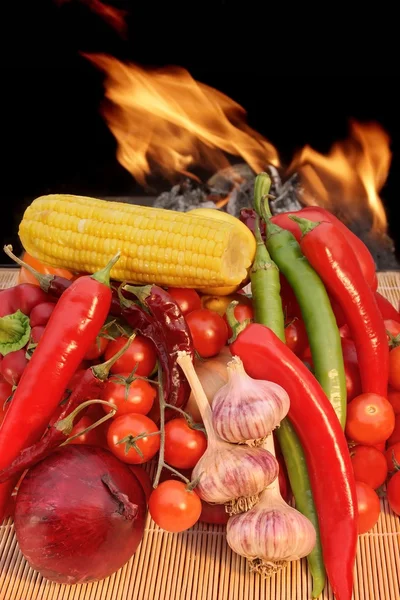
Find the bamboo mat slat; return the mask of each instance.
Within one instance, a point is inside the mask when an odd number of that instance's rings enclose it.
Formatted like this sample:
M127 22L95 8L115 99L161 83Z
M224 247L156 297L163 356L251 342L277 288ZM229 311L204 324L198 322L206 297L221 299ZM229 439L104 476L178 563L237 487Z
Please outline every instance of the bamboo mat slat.
M0 600L308 600L311 596L311 580L305 560L295 562L269 580L262 579L258 576L249 572L245 560L231 552L225 541L225 531L223 527L199 523L189 531L177 535L164 532L147 516L145 535L135 556L121 569L106 580L86 585L66 586L51 583L29 568L18 548L11 519L0 527ZM389 508L386 499L381 499L382 510L379 521L373 530L359 537L356 561L353 600L400 600L400 520ZM379 290L398 309L400 297L400 272L379 273ZM0 273L0 289L15 285L18 269L2 269ZM321 596L320 600L334 600L329 584Z

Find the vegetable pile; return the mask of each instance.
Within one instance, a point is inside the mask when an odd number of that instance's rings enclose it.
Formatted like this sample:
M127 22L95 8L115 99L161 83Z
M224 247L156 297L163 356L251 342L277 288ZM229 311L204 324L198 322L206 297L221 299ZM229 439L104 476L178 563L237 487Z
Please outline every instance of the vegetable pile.
M231 287L228 281L205 279L210 240L191 253L192 265L179 270L179 287L164 283L176 276L165 266L161 279L144 265L139 277L123 282L114 273L138 272L113 243L108 261L95 274L85 273L77 258L51 259L51 246L46 246L46 266L39 255L24 254L23 261L4 249L21 267L19 284L0 293L0 521L13 516L19 546L30 565L47 579L70 585L104 579L122 567L136 551L143 536L146 511L163 530L180 533L199 521L226 526L226 540L233 551L247 558L250 569L268 578L289 562L306 556L313 582L312 597L319 597L328 579L337 600L351 600L357 537L375 526L380 516L380 496L386 494L391 509L400 516L400 313L378 292L374 261L365 245L328 211L314 207L272 217L268 203L270 180L265 172L256 178L253 207L242 211L240 221L215 209L192 210L190 232L214 231L216 221L225 223L221 244L238 236L238 251L251 258L247 279ZM105 219L109 214L100 201L93 201ZM197 267L202 272L201 285L194 287ZM168 224L175 232L174 215L169 213ZM251 295L242 289L250 282ZM226 256L221 245L217 257Z

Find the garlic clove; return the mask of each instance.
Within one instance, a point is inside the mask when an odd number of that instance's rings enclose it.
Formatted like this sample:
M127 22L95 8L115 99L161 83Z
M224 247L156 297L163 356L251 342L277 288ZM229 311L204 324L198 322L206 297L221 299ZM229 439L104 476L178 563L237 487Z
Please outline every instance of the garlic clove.
M316 533L313 525L307 518L295 509L286 504L276 491L265 489L261 496L259 503L247 512L233 516L229 520L227 526L227 543L234 552L248 559L251 571L257 572L267 577L286 566L289 561L296 560L308 555L313 549L316 543Z
M228 374L228 381L215 394L212 404L212 422L214 430L224 440L231 443L244 443L254 439L259 443L269 435L280 423L289 411L290 401L287 392L279 385L269 381L253 379L245 372L242 361L236 356L227 364Z
M217 440L210 445L193 470L192 478L198 481L196 490L202 499L210 503L225 504L228 514L235 514L249 509L258 502L259 495L265 487L277 478L279 470L279 466L275 457L268 451L262 448L257 448L244 445L233 445Z

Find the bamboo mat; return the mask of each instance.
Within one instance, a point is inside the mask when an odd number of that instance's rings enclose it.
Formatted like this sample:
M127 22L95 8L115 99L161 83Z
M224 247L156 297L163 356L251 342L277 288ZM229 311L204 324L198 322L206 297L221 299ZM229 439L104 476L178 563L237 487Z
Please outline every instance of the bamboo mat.
M148 516L144 538L134 557L119 571L107 579L97 583L72 586L64 586L48 582L29 568L18 549L11 520L0 527L0 600L308 600L311 596L311 581L305 560L295 562L269 580L262 579L257 575L249 573L245 560L231 552L225 541L224 527L199 523L189 531L179 534L164 533ZM382 500L382 512L378 523L372 531L359 537L356 563L353 600L400 600L400 519L391 512L386 500ZM397 308L400 297L400 273L390 272L379 274L379 289ZM17 270L0 270L0 287L7 287L14 284ZM320 598L324 600L333 600L332 592L328 586Z

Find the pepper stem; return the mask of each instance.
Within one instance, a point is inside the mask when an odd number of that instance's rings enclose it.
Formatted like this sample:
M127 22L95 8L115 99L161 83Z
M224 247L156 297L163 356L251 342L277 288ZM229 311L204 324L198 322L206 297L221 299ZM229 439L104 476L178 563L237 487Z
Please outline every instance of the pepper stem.
M289 215L289 219L297 223L301 231L303 237L308 233L310 232L320 224L320 222L314 222L307 219L302 218L295 215Z
M100 381L105 381L108 377L111 368L115 363L124 353L129 347L135 338L137 333L134 332L128 339L125 345L114 355L107 361L98 365L91 367L93 373L96 378L102 380Z
M229 338L228 343L229 344L233 343L241 332L251 323L251 319L246 319L240 323L236 318L234 312L235 308L239 303L237 300L230 302L226 310L226 317L229 325L232 331L232 336Z
M257 214L261 216L261 205L263 198L267 198L270 190L271 184L271 178L267 172L262 172L257 175L255 180L254 187L254 208Z
M53 275L44 275L40 273L35 269L25 262L16 256L12 251L13 250L12 245L5 245L3 248L4 252L21 267L22 267L29 271L38 281L41 289L47 293L49 290L52 282L56 277Z
M125 285L123 289L135 295L142 304L146 304L145 302L147 298L151 295L152 291L152 285L139 286Z
M120 258L121 254L119 251L109 262L104 268L91 275L91 279L92 278L101 283L102 283L110 288L110 273L112 268Z

